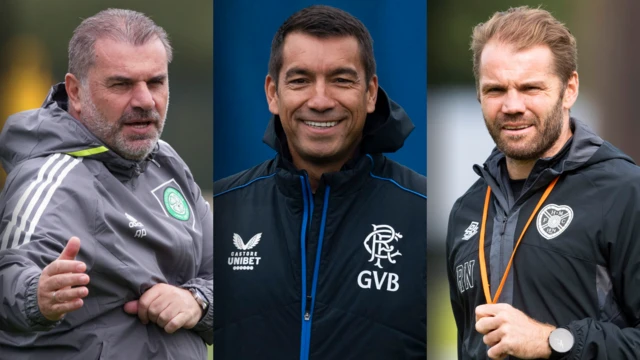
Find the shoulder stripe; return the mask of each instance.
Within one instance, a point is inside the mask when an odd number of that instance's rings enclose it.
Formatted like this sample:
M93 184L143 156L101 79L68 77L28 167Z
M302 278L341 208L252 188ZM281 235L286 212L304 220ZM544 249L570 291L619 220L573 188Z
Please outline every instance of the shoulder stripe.
M20 245L20 237L28 226L34 230L39 219L55 189L59 186L66 175L76 164L82 161L81 159L75 159L70 156L62 154L52 154L39 172L37 179L32 182L20 198L12 214L12 219L4 233L2 241L0 244L0 250L14 248ZM36 210L34 216L37 218L31 219L32 213ZM11 233L14 228L13 238L10 241ZM26 203L26 209L22 213L22 209ZM30 197L31 193L35 188L35 193ZM41 205L36 209L35 208L42 201ZM44 191L49 188L47 193Z
M91 148L72 152L66 153L69 155L75 157L84 157L98 154L109 151L109 149L104 146L98 146L100 147Z
M28 243L37 225L42 214L48 205L53 194L60 185L69 172L78 164L82 162L82 158L77 158L67 165L58 178L55 184L50 188L45 197L42 203L38 209L30 225L29 231L26 233L25 237L24 244Z
M27 225L27 221L30 217L33 210L36 204L40 199L46 187L53 183L55 175L65 162L72 158L69 156L63 156L53 167L47 175L47 179L44 183L40 184L28 205L25 211L21 216L21 220L20 225L15 231L12 244L9 244L9 247L17 246L20 236L25 230Z
M40 170L36 179L31 182L27 189L23 193L18 202L13 210L11 219L5 230L2 240L0 243L0 250L8 248L8 241L11 232L16 225L18 220L18 215L22 209L27 199L35 187L42 182L47 171L54 161L60 157L60 154L51 155L44 165Z
M377 179L391 182L399 188L403 190L416 195L424 199L428 199L426 198L428 197L420 193L409 189L402 186L392 179L380 177L375 175L372 174L374 173L370 173L370 177Z
M366 156L371 160L372 168L373 169L369 172L371 177L376 179L390 182L397 186L399 188L403 190L416 195L422 198L427 199L427 196L422 194L418 192L404 187L397 183L395 180L374 175L373 173L374 161L371 155L367 154Z
M217 194L214 194L214 198L232 191L240 189L248 186L255 182L260 180L269 178L275 175L277 173L274 173L269 175L256 178L243 185L237 186Z

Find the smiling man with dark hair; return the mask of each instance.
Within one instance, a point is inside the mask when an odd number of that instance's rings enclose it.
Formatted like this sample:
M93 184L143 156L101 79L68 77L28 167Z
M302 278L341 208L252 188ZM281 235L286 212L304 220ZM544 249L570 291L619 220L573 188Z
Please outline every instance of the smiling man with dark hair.
M401 148L414 126L405 112L378 85L371 36L360 20L341 10L324 6L312 6L296 13L284 22L274 37L265 89L269 110L273 114L263 140L279 153L275 158L243 172L219 181L214 184L216 275L215 355L217 359L426 359L426 178L384 156Z

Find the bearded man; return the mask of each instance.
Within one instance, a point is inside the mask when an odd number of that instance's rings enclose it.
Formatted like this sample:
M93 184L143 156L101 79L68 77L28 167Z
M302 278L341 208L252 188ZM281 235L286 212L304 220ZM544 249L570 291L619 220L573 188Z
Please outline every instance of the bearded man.
M186 164L168 144L160 140L169 100L168 65L172 58L172 50L165 31L143 14L131 10L108 9L86 19L76 28L69 44L69 70L64 82L54 86L40 109L19 113L8 118L0 137L0 160L9 177L0 198L0 345L2 359L207 359L207 345L213 342L213 275L212 214Z

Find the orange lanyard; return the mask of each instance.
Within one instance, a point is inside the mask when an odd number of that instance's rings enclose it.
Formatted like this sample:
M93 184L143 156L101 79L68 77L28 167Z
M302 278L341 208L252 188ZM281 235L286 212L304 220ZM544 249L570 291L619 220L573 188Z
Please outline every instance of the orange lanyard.
M486 267L484 248L485 230L490 197L491 189L489 185L487 189L483 213L479 244L479 256L481 276L482 283L487 304L493 304L497 302L507 278L509 272L517 249L528 227L541 206L551 192L560 177L556 177L548 186L529 218L515 246L500 283L495 295L494 299L491 299Z

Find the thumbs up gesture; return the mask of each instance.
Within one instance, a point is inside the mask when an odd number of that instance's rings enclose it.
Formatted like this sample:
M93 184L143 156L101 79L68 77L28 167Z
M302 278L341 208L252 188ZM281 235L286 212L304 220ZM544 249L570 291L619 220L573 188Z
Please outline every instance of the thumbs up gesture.
M67 313L78 309L83 306L83 298L88 295L88 289L85 285L89 284L89 276L84 273L86 270L86 263L75 260L80 248L80 239L76 237L71 237L59 257L44 268L39 280L37 294L37 298L40 311L44 317L52 321L56 321L60 319Z

